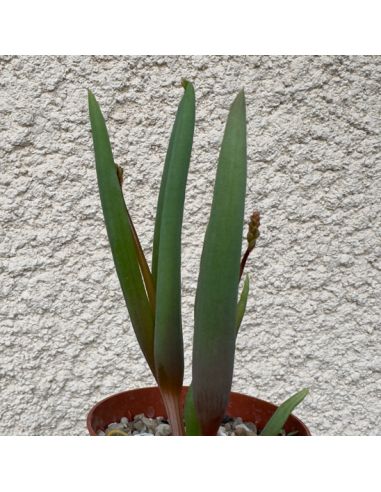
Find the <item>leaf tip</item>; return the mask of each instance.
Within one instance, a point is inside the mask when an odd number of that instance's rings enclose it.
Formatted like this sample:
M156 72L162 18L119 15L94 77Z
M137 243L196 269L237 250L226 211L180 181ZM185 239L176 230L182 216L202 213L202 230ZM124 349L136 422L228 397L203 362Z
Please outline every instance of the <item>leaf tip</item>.
M244 282L244 284L248 286L249 288L250 283L250 279L249 274L246 274Z
M184 89L186 89L190 83L189 81L184 78L181 79L181 84Z
M90 89L87 89L88 97L88 105L90 113L91 115L95 109L98 105L97 101L94 94L93 93Z
M88 98L89 100L91 99L95 99L95 97L93 93L90 89L87 89Z
M234 102L238 104L245 104L245 92L243 87L238 93L236 97Z
M184 89L185 93L188 93L190 97L192 95L194 98L194 89L193 84L189 81L187 79L183 78L181 81L181 84Z

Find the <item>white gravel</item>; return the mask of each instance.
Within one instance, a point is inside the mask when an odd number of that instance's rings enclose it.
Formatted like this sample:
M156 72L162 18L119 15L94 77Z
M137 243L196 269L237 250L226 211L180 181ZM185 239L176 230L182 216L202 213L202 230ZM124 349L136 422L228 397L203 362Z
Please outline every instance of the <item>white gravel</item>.
M137 414L131 422L124 416L120 421L109 424L105 431L98 431L98 436L172 436L171 427L166 419L161 416L154 418L149 418L142 414ZM237 418L225 417L222 424L217 432L217 436L258 436L257 429L254 423L250 422L245 422L239 417Z

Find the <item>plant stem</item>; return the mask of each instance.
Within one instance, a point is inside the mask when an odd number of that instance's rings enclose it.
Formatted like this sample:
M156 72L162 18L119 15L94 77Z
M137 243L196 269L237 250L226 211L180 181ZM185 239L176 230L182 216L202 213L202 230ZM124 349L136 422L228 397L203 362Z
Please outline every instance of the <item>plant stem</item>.
M240 265L240 279L241 279L246 263L251 251L252 250L248 247L245 252L242 258Z
M155 289L152 275L147 262L139 239L135 228L129 213L127 209L128 218L130 223L133 236L137 253L139 265L143 278L149 301L153 313L155 313Z
M155 313L155 289L152 275L147 262L137 233L127 207L126 206L126 210L132 233L136 250L139 265L140 269L151 308L153 313ZM120 186L122 191L123 179L123 168L116 164L116 170Z

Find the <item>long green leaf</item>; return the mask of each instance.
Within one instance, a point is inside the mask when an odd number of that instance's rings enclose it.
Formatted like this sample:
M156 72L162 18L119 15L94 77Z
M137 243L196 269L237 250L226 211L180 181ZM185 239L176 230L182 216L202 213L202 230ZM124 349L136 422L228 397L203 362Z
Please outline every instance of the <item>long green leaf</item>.
M301 403L307 395L309 391L308 389L302 389L287 400L279 406L267 423L265 427L261 432L261 436L278 436L287 420L297 405Z
M237 315L237 303L246 181L246 117L244 92L240 91L231 107L226 126L219 159L211 214L205 237L195 302L195 326L193 350L193 379L192 383L195 407L204 435L212 435L216 433L225 411L231 387L233 371Z
M173 161L178 157L179 147L179 136L184 115L181 113L186 113L190 108L183 107L189 104L190 100L186 105L184 101L181 101L177 112L175 122L172 129L166 156L161 182L156 213L154 234L152 256L152 273L155 283L157 279L157 273L161 226L161 222L163 211L163 206L168 176L168 171ZM188 93L194 91L192 84L185 80L181 80L186 93L187 88L188 86ZM193 138L193 130L192 132L192 140ZM185 100L185 93L183 98Z
M240 328L246 309L249 291L249 277L250 276L246 275L244 283L240 297L237 307L237 317L236 326L237 334Z
M89 110L93 139L97 174L100 197L108 236L117 273L134 330L141 348L154 375L155 375L154 350L154 315L149 302L139 266L136 246L134 240L134 231L128 215L121 188L105 122L100 108L93 94L89 90L88 97Z
M199 422L197 416L196 410L194 404L193 395L192 384L191 384L187 393L184 405L184 418L186 426L186 435L202 435L201 427ZM249 291L249 277L248 274L245 278L243 287L237 307L236 335L238 332L244 316L246 308Z
M202 435L202 430L199 422L194 404L192 385L190 385L188 390L186 396L184 404L184 418L186 430L186 436L198 436Z
M155 357L156 371L160 388L165 402L169 395L176 406L183 381L184 364L181 311L181 236L186 185L192 146L195 118L195 96L194 89L191 83L183 82L185 90L178 109L173 129L160 192L156 223L156 236L155 255L157 255L156 302L154 352ZM174 419L181 420L177 417L172 416L172 429L175 424ZM178 424L182 427L182 419ZM168 413L170 406L166 405Z

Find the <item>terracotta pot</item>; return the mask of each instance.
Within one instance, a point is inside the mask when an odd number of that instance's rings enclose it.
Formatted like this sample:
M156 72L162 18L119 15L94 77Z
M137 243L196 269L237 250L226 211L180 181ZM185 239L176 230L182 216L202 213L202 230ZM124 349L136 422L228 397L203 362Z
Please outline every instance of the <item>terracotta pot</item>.
M148 387L123 392L115 394L97 403L90 411L87 418L87 427L90 435L95 436L99 430L105 430L110 423L115 422L119 422L122 417L126 417L131 421L136 414L143 413L149 417L161 416L166 417L165 408L158 387ZM252 397L243 394L231 392L226 414L233 417L240 417L244 420L250 421L255 423L258 429L262 429L265 425L277 407L271 403ZM307 427L296 417L291 415L287 421L285 427L286 433L297 431L299 436L307 436L311 435ZM187 387L183 387L181 398L181 404L183 404L187 389Z

